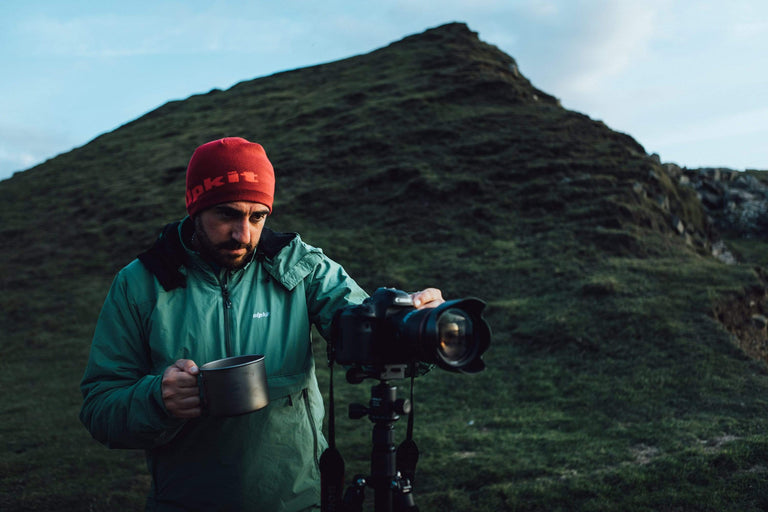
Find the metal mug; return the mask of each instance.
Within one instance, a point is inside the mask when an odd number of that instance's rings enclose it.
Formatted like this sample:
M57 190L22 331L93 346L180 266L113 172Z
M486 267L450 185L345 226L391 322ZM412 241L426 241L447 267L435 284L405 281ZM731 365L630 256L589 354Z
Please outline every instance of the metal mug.
M199 380L199 387L204 414L215 416L233 416L248 413L261 409L269 403L265 364L263 355L245 355L226 358L206 363L200 367Z

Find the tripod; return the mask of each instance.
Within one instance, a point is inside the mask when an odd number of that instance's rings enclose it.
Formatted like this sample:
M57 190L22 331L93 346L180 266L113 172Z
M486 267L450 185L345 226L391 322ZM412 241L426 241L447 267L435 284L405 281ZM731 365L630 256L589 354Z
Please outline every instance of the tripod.
M367 415L374 424L372 435L373 446L371 456L371 475L367 478L362 475L357 475L353 483L346 491L343 502L344 512L353 512L362 511L365 490L366 486L373 487L375 512L418 512L418 507L414 504L410 479L398 470L398 459L402 459L397 452L394 443L394 423L400 418L399 414L408 414L412 411L410 401L396 398L396 387L383 380L371 387L371 399L368 407L361 404L350 404L349 415L351 419L360 419ZM411 457L415 455L406 453L405 458Z

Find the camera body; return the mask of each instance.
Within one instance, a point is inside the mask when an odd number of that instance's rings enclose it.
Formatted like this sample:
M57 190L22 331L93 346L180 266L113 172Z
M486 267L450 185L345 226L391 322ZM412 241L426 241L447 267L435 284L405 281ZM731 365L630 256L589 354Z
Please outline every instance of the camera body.
M415 368L415 363L433 364L452 372L473 373L481 371L485 366L480 356L488 348L490 341L490 328L481 315L486 303L478 299L470 298L445 302L435 308L416 309L409 294L403 291L391 288L380 288L360 305L348 306L339 310L333 320L331 347L334 361L346 366L360 369L369 376L381 376L390 367Z

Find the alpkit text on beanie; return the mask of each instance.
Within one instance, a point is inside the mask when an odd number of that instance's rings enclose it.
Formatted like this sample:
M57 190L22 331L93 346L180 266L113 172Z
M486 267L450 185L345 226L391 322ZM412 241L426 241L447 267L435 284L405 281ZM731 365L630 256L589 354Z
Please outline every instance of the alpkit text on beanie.
M258 202L268 207L272 211L275 183L274 170L262 146L239 137L230 137L209 142L198 147L193 154L188 164L186 178L186 202L187 212L191 216L198 212L222 203L240 201Z

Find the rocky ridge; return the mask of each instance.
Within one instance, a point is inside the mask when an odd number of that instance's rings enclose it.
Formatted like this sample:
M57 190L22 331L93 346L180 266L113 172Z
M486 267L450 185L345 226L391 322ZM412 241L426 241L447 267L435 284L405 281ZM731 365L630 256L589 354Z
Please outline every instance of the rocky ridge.
M768 185L754 174L758 171L743 172L724 168L681 169L671 165L667 167L677 176L680 183L694 188L717 229L742 237L764 237L768 235Z

